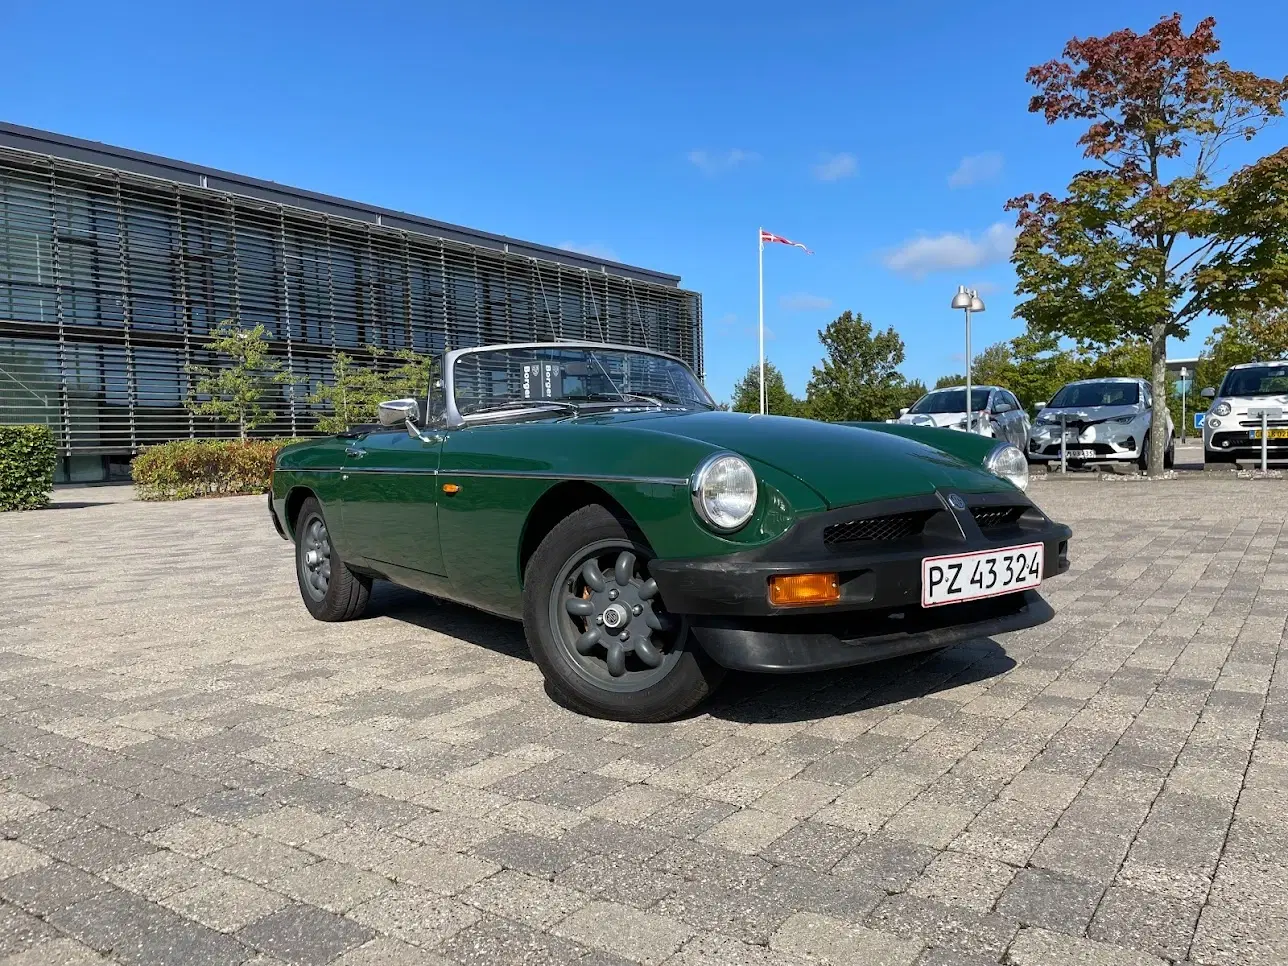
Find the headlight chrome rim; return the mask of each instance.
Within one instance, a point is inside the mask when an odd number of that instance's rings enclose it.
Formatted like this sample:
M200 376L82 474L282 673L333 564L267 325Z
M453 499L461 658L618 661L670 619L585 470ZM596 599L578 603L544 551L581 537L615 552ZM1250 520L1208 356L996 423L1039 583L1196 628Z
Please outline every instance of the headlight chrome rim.
M694 509L698 516L707 527L720 534L730 534L744 527L754 516L759 497L759 488L754 471L746 459L733 452L718 452L704 459L695 470L690 478L690 492ZM723 461L734 461L742 466L750 482L750 492L745 511L724 521L717 520L708 504L707 484L714 468Z
M1221 417L1227 416L1231 414L1232 410L1231 404L1227 401L1223 400L1216 403L1210 410L1211 415Z
M984 461L984 468L994 475L1009 482L1018 489L1026 491L1030 478L1027 456L1022 449L1009 442L1003 442L993 448Z

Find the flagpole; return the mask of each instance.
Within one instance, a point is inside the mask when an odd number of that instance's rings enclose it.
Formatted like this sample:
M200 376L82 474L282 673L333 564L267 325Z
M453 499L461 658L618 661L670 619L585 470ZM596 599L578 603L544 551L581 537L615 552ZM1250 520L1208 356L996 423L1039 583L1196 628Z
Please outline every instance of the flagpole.
M758 230L759 301L759 377L760 399L760 412L763 416L767 412L766 397L764 351L764 319L763 296L763 253L764 249L763 228Z

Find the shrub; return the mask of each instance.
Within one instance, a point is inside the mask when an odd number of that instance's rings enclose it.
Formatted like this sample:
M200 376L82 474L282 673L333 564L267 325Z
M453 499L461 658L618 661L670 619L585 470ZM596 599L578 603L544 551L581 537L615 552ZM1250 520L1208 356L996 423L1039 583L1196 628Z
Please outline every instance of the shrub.
M47 506L52 488L57 455L53 434L48 427L39 425L0 426L0 511L30 509Z
M263 493L268 489L275 456L285 446L297 441L293 439L204 440L180 440L145 448L132 462L132 472L138 498L144 500L178 500L209 496L240 495Z

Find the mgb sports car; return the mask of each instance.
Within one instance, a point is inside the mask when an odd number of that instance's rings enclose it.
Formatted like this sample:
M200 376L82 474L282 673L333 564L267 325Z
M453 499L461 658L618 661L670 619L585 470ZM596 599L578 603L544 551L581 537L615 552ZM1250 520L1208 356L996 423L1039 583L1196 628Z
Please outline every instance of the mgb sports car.
M712 694L728 669L777 673L835 669L1033 626L1054 614L1037 590L1044 579L1067 570L1070 529L1051 520L1024 494L1029 472L1023 450L1010 443L925 427L880 423L849 425L720 411L692 371L679 359L650 350L595 343L538 343L447 351L426 398L382 403L377 425L286 447L275 462L268 507L280 535L294 542L298 583L305 607L318 620L343 622L363 615L374 579L384 579L519 621L553 698L582 713L633 721L661 721L681 716Z

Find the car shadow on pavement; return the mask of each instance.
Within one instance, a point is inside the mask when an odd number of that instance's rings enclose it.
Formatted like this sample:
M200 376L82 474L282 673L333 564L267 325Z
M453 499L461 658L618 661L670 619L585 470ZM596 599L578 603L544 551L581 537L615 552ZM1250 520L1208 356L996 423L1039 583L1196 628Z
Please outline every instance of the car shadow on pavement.
M768 724L818 720L917 699L933 699L936 694L994 679L1014 668L1017 663L994 639L979 639L929 653L911 655L835 670L789 675L731 673L713 700L699 710L724 720L750 724ZM934 710L951 714L961 702L943 702ZM928 702L912 710L925 714L932 706Z
M979 639L940 650L836 670L785 675L731 672L714 698L695 709L688 717L705 715L741 723L784 723L821 719L920 698L932 698L936 693L993 679L1017 666L1001 645L991 639ZM380 580L374 586L366 618L386 617L449 636L511 658L531 661L521 624Z
M371 599L364 618L387 617L431 631L447 635L509 657L531 660L520 623L499 617L459 604L438 598L385 581L374 582Z
M51 511L73 509L80 509L111 505L111 501L56 501L35 509L43 511Z

